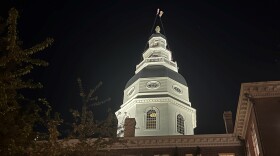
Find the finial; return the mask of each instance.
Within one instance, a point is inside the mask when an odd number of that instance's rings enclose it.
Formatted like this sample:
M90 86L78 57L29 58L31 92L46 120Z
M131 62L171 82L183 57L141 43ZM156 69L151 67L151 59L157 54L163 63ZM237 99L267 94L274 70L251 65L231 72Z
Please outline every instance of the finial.
M156 33L160 33L160 27L158 26L156 26L155 31Z

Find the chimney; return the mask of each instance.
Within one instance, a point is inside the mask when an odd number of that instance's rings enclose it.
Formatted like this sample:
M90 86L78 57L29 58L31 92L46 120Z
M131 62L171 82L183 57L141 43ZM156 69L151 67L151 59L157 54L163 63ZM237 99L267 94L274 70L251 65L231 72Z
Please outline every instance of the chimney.
M224 124L225 122L226 133L233 133L233 127L232 116L232 112L230 111L225 111L223 114Z
M124 137L134 137L135 135L135 130L136 122L135 118L126 118L124 124Z

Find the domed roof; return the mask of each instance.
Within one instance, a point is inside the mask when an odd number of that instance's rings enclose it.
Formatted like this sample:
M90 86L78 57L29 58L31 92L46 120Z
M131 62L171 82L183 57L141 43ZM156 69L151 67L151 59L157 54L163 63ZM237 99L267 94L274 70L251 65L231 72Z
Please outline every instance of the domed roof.
M150 39L153 37L161 37L165 39L167 38L163 35L164 34L159 33L154 33L150 36L149 40Z
M160 28L158 25L155 29L155 33L152 34L149 39L151 39L153 37L161 37L165 39L167 38L162 34L160 32Z
M144 68L139 72L132 77L127 83L125 87L125 89L127 88L136 81L140 78L158 77L168 77L182 84L187 86L187 85L186 81L182 75L164 66L160 65L151 65L153 66L148 66Z

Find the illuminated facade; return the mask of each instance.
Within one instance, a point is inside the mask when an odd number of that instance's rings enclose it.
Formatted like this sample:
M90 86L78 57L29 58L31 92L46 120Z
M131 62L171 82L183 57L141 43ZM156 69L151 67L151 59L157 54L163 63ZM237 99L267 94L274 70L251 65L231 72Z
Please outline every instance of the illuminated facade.
M232 126L231 119L231 112L225 112L224 117L227 134L215 134L175 136L150 136L136 137L130 136L126 137L128 144L124 145L120 144L116 144L110 148L115 152L109 152L103 151L102 155L118 156L116 155L131 156L215 156L276 156L280 155L279 146L280 148L280 129L279 125L280 121L280 81L270 81L266 82L242 83L239 97L235 124ZM177 129L183 130L179 127L183 126L181 122L180 116L178 117Z
M190 104L187 84L183 76L178 73L177 63L173 61L171 52L167 48L167 42L165 36L160 33L158 26L155 33L150 36L148 49L143 54L143 59L136 67L135 75L127 82L124 92L123 103L120 108L116 113L119 128L118 131L119 136L124 136L128 142L125 146L121 144L115 144L109 149L115 152L101 151L101 154L114 156L118 155L133 156L208 156L216 155L221 156L251 156L280 155L280 140L280 130L279 126L280 120L280 81L273 81L241 84L240 96L237 109L235 125L232 121L232 114L230 111L224 112L224 118L226 130L226 134L216 134L194 135L193 131L196 126L196 111Z
M189 96L187 84L183 76L178 73L177 63L173 61L171 51L167 49L167 41L165 36L159 32L161 27L157 26L154 34L152 34L148 42L149 47L143 54L143 59L136 67L135 75L128 81L125 87L123 99L123 103L120 108L116 113L118 120L119 131L118 132L119 136L123 136L123 126L126 118L135 118L136 122L135 136L152 136L175 135L193 135L196 124L196 110L191 107L191 103L189 100Z

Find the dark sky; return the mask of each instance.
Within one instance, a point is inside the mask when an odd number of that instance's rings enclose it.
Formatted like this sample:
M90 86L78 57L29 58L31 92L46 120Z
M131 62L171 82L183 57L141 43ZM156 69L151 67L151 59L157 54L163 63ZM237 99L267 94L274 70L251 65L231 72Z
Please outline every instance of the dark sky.
M22 1L10 0L2 0L0 4L1 8L0 12L2 17L7 17L7 13L10 7L14 6L20 11L19 27L20 35L25 47L29 47L48 37L53 37L55 41L53 45L37 57L47 60L51 64L46 68L35 69L34 79L43 83L45 87L40 94L49 100L55 111L60 112L65 119L70 118L69 108L76 108L81 105L76 79L80 76L87 88L93 88L99 81L103 81L103 87L96 93L103 99L111 96L112 100L99 109L100 114L105 114L105 108L109 107L115 112L122 103L123 92L126 82L134 75L135 67L141 60L141 55L148 40L157 8L161 8L165 12L162 18L168 42L173 53L173 58L178 64L180 74L184 76L188 84L192 106L197 109L197 123L196 134L215 133L225 133L222 115L224 110L230 110L235 114L238 101L240 86L242 82L250 82L280 80L280 8L280 4L278 0L258 2L193 0L185 2L181 1L135 1L125 0L121 1L65 0L26 0Z

